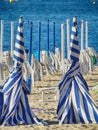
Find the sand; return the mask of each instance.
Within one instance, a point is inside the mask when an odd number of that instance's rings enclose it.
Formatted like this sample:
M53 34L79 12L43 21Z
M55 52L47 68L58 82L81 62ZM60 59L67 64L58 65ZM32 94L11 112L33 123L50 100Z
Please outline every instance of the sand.
M43 81L36 81L35 84L34 88L32 89L32 93L29 95L28 96L29 102L32 109L35 114L40 118L47 122L48 124L47 126L39 125L26 125L16 126L4 127L0 127L0 130L32 130L30 129L39 130L86 130L98 130L98 125L96 124L69 124L59 125L57 119L56 111L58 103L58 101L53 101L43 102L42 99L42 93L41 89L44 88L46 88L57 87L62 77L61 72L58 72L54 75L45 75ZM85 80L86 80L89 87L90 93L95 102L98 104L98 89L92 90L92 86L97 85L98 83L98 69L97 67L94 71L86 75L84 75ZM47 90L45 94L45 99L48 100L54 99L57 93L55 92L58 92L54 89L55 90Z

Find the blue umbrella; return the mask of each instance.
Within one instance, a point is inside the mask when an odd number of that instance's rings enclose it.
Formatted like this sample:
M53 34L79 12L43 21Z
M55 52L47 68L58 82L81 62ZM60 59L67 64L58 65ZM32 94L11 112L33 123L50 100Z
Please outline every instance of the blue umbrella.
M23 21L22 17L20 17L19 22L18 31L16 39L15 47L14 52L14 66L12 71L8 79L4 85L2 92L4 96L4 103L3 114L1 116L1 124L2 126L9 125L13 126L11 125L30 124L43 124L43 121L42 121L35 116L30 107L29 104L28 100L27 95L29 91L26 83L23 78L22 67L22 66L24 62L24 45L23 28Z
M72 62L72 64L70 68L58 86L59 90L59 101L57 109L58 119L60 124L67 124L76 123L74 124L81 123L98 123L98 110L96 105L90 95L89 92L87 84L82 75L80 72L79 57L80 52L78 43L77 34L78 36L77 20L75 16L73 19L72 31L71 36L71 49L70 58Z

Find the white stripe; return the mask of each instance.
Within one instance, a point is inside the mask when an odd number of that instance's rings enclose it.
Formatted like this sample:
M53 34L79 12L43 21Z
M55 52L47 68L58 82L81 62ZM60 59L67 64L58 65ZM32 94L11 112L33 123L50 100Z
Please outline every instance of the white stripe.
M80 104L81 113L85 124L86 122L88 124L89 123L86 116L84 109L84 105L82 95L82 94L79 90L79 94Z
M61 102L64 97L66 93L66 91L67 91L72 80L71 78L65 85L64 87L63 85L63 89L60 94L60 100ZM65 88L65 86L66 86L66 87Z
M92 105L94 109L97 114L97 118L98 116L98 110L96 106L95 106L93 102Z
M19 35L17 35L16 38L18 40L24 42L24 38Z
M67 101L64 105L63 111L64 109L62 116L61 122L62 124L64 120L67 115L66 107L69 103L69 107L71 104L71 93L67 99ZM67 103L68 103L68 104L67 105Z
M14 51L14 55L22 59L24 58L24 55L16 51Z
M76 98L75 93L76 95L74 88L75 88L74 83L74 81L72 81L72 87L71 94L72 100L72 104L75 116L76 122L79 123L81 122L80 119L78 112L79 110L78 109L80 108L77 108ZM77 87L77 86L76 85L76 87Z
M9 105L10 107L9 107L9 111L12 110L13 106L15 105L16 97L17 97L17 93L20 98L21 92L19 93L20 89L19 89L21 86L19 86L19 88L17 89L16 85L14 86L13 92L11 96L10 105ZM19 95L20 94L20 95ZM15 101L14 100L15 100Z
M89 97L91 101L91 103L89 103L87 97L85 93L87 92L85 90L84 92L84 96L87 102L87 104L89 112L90 118L93 122L94 124L96 121L94 117L93 109L91 105L91 104L95 103L92 101L92 99L89 94ZM98 114L98 109L97 112ZM88 94L87 93L87 95L88 95ZM96 107L96 109L97 109L97 108Z
M8 86L11 81L12 83L13 78L9 78L8 81L4 86L3 90ZM15 86L20 79L18 79L14 84L11 88L10 86L10 89L6 92L6 96L8 94L11 89ZM17 74L21 72L21 70L17 73ZM14 78L17 76L16 74Z
M18 32L24 33L23 32L23 31L22 27L18 26Z
M35 117L33 118L34 120L37 124L42 124L42 122L38 122L37 118Z
M66 124L68 124L68 116L65 117L67 118L63 118L65 119L61 122L59 123L63 124L61 123Z
M70 77L71 78L73 75L76 75L77 71L80 71L76 69L79 66L79 62L77 62L77 64L71 69L71 71L69 70L68 73L70 73L70 74L68 74L69 76L66 77L66 78L63 79L63 82L61 81L62 82L62 85L61 84L60 91L61 91L61 96L63 92L63 89L65 89L64 85L65 86L65 83L68 80L68 77ZM70 80L73 80L71 79L69 80L70 83ZM71 72L73 72L71 73ZM68 82L67 82L68 83ZM66 85L67 86L67 85Z
M70 45L72 48L76 48L75 49L80 51L79 46L75 44L74 45L71 41Z
M86 94L88 95L89 98L90 98L90 100L92 101L91 103L94 103L95 104L89 94L84 89L79 83L79 86L82 93L82 92L87 102L88 108L89 110L90 119L92 119L92 121L95 123L96 122L93 114L93 110L91 104L88 101ZM77 81L78 82L78 81ZM86 93L86 94L85 93Z
M75 32L77 31L75 27L73 25L72 27L72 31Z
M87 91L85 91L85 90L81 85L80 83L79 85L81 89L79 89L83 91L82 92L87 94L87 95L93 102L95 104L93 99L91 97ZM78 76L77 75L76 81L77 79L77 82L81 83L82 82ZM85 87L83 83L81 84ZM84 93L84 95L85 95L85 94Z
M24 92L22 92L21 98L24 108L26 112L25 114L26 116L27 122L28 124L32 124L32 122L30 116L29 116L26 108L26 104ZM22 91L23 91L23 90L22 89ZM33 116L33 118L34 118L34 117Z
M79 40L76 38L78 37L72 34L71 35L71 39L75 40L75 41Z
M66 115L68 114L66 112L64 113L65 109L66 106L69 100L68 96L66 100L63 104L62 107L61 106L58 112L58 117L59 117L64 114L65 114ZM64 108L64 106L65 106L65 107Z
M8 108L10 109L8 111L10 111L6 115L4 120L5 123L9 119L9 115L10 115L10 118L13 114L14 113L14 110L12 111L13 107L15 105L15 101L14 100L15 99L15 96L16 94L15 94L17 91L16 88L14 87L15 88L15 91L14 90L11 97L11 100L10 100L11 102L9 102L9 105L8 105L9 107ZM5 94L4 96L6 96ZM14 95L13 94L14 93ZM14 92L15 92L15 93ZM8 96L8 95L7 95ZM5 102L5 101L4 101ZM12 112L11 111L12 111ZM3 124L4 124L4 123Z
M24 50L24 46L23 46L16 42L15 44L15 48L16 47L19 49Z
M95 120L94 113L93 113L93 109L92 106L91 106L92 102L91 102L91 104L88 102L88 100L87 100L88 110L89 110L89 115L90 115L90 118L94 124L97 121ZM88 99L86 98L86 99Z
M70 54L75 57L78 58L79 58L79 54L76 53L72 51L70 51Z

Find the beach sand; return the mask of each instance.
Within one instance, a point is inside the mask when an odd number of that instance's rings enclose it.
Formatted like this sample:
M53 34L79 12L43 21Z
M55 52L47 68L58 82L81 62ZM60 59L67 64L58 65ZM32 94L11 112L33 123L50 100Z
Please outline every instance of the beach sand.
M35 84L34 88L32 89L32 93L29 95L28 96L29 102L33 112L41 119L42 119L48 123L49 124L45 126L41 125L27 125L13 126L7 127L9 126L4 127L0 127L0 130L32 130L30 129L39 130L98 130L98 125L96 124L69 124L59 125L57 119L56 108L57 110L58 101L54 101L44 102L42 100L42 93L41 89L44 88L46 88L57 87L57 86L62 78L61 72L58 72L54 75L45 75L43 81L36 81ZM97 104L98 106L98 89L92 90L92 86L97 85L98 83L98 69L97 67L94 71L86 75L84 75L85 80L86 80L89 87L89 90L92 97ZM51 98L53 99L56 94L57 91L55 89L53 90L46 90L45 97L45 99L50 100Z

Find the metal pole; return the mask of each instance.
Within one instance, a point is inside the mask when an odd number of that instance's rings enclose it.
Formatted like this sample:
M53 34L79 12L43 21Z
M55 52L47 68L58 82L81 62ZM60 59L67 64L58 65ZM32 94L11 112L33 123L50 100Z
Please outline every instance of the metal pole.
M0 52L0 62L2 62L3 49L3 45L4 35L4 20L1 20L1 39Z
M70 59L70 20L68 19L66 20L67 26L67 59Z
M48 19L47 26L47 53L49 57L49 21Z
M64 46L65 42L63 41L65 41L64 37L65 38L64 34L65 34L64 28L65 30L64 24L61 24L61 52L62 64L62 73L64 77L65 69L64 56Z
M32 29L33 23L31 21L30 32L30 40L29 53L29 63L31 66L31 62L32 58L31 60L32 54Z
M32 29L33 23L31 21L30 30L30 40L29 53L29 63L31 66L32 62ZM32 87L31 89L32 85L31 87L32 83L31 81L32 81L31 73L29 76L28 74L28 87L30 91L31 94L31 92Z
M84 22L85 21L81 20L81 50L84 49Z
M14 22L11 22L11 56L13 57L14 44Z
M41 46L40 48L41 44L41 22L39 22L38 31L38 60L40 63L40 50Z
M86 20L86 50L88 47L88 22Z
M55 22L53 22L53 52L55 55Z

